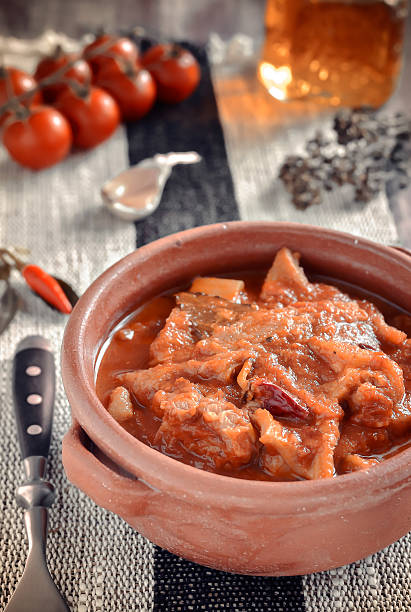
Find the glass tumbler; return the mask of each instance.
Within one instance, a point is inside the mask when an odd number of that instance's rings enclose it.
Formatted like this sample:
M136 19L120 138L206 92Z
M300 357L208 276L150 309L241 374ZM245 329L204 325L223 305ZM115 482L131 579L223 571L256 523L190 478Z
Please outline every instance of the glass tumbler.
M270 94L278 100L316 98L324 100L332 106L363 106L380 107L393 92L400 69L405 24L408 0L267 0L265 21L266 33L262 54L258 69L259 78Z

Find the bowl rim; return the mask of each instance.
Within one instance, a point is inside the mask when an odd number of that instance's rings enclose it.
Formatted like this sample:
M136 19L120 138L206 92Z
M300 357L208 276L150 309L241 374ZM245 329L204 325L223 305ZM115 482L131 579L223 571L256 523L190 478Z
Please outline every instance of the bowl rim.
M394 483L397 487L408 486L411 481L411 447L369 469L338 476L332 479L280 482L248 480L212 473L180 462L146 445L130 434L112 418L97 396L95 388L88 380L86 362L92 357L84 350L87 331L93 316L94 306L129 269L145 263L148 258L165 251L171 247L218 234L225 235L252 228L267 231L290 230L298 234L321 234L336 243L348 244L359 250L363 249L382 256L411 272L411 257L407 254L364 238L335 230L305 224L282 222L235 221L201 226L166 236L141 247L121 259L106 270L90 285L75 307L66 326L61 354L63 382L70 404L80 407L81 417L72 407L72 414L96 445L118 465L153 489L163 491L208 505L241 506L245 511L276 512L282 515L294 514L299 510L305 513L317 510L320 502L329 502L330 497L338 495L340 508L367 503L364 492L372 488L375 503L388 494Z

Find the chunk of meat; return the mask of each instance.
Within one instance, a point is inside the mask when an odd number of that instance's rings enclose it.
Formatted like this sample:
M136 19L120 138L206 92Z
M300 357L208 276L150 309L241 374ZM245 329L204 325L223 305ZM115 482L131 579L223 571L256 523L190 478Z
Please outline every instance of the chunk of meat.
M199 410L202 414L203 420L211 431L218 436L223 445L222 450L225 455L222 459L218 459L221 465L229 464L233 466L243 465L249 463L252 455L255 451L255 444L257 440L257 435L251 423L247 412L238 408L232 403L225 400L223 391L218 391L215 395L213 394L206 396L199 406Z
M149 406L155 393L160 389L167 391L171 390L175 381L179 378L184 376L185 370L185 364L160 364L146 370L138 370L118 375L119 381L131 392L142 405Z
M167 392L160 389L154 394L152 402L152 408L158 416L163 417L168 411L172 409L174 413L174 418L182 420L195 416L199 404L203 396L198 386L184 378L178 378L175 382L171 391Z
M193 324L204 339L211 337L213 341L218 341L220 345L226 347L250 344L263 343L269 337L273 347L278 345L278 341L284 346L294 341L300 342L315 335L331 338L336 338L356 344L366 342L380 348L372 328L368 322L369 316L356 302L320 300L316 302L299 302L285 308L252 308L247 305L232 304L221 299L207 296L193 296L189 294L180 294L176 300L189 316Z
M288 248L284 247L277 252L273 263L265 278L260 297L263 301L270 300L271 302L275 301L281 304L286 305L298 300L302 295L306 295L308 291L309 282L302 268L299 264L300 255L297 253L292 253Z
M255 411L252 416L253 421L260 430L259 440L266 448L269 454L279 454L294 474L307 479L329 478L334 475L333 453L339 437L338 423L328 420L318 423L316 430L310 427L292 428L281 423L277 420L266 410L260 408Z
M407 334L398 329L387 324L382 314L374 304L365 300L361 300L359 303L362 309L368 313L370 322L380 343L386 344L399 345L403 343L407 338Z
M233 302L238 301L244 289L244 281L240 280L211 277L198 277L194 279L190 288L190 292L205 294L209 296L217 296Z
M204 396L194 388L190 388L190 384L186 382L186 389L175 392L164 393L161 400L163 415L161 424L156 435L156 441L171 454L178 454L179 448L183 448L194 455L207 466L218 469L229 466L236 467L249 463L255 450L256 434L247 414L225 399L221 392Z
M323 358L339 376L333 381L322 385L322 390L328 397L336 399L340 402L346 399L351 410L351 421L369 427L387 427L390 422L394 404L400 401L405 391L402 369L386 355L380 351L361 349L355 346L321 339L317 337L310 340L309 345L319 356Z
M267 473L269 473L272 478L277 481L286 481L295 480L296 475L292 471L282 457L278 454L270 454L264 446L260 454L260 465L263 470Z
M229 324L233 322L243 313L258 309L257 305L241 304L235 303L220 297L195 294L188 292L183 292L176 295L176 304L183 310L189 314L191 320L201 332L205 335L213 331L215 324L222 323Z
M196 369L196 375L201 379L216 380L222 383L227 384L231 382L235 376L236 371L241 367L245 360L249 357L249 353L248 349L240 350L236 351L226 351L210 357L203 361L189 361L188 364L192 364Z
M336 299L349 301L349 297L343 293L335 286L318 283L310 283L307 278L302 267L299 265L300 253L292 253L289 248L284 247L278 251L272 266L268 272L261 291L260 298L263 302L267 302L271 305L275 304L282 306L290 305L295 302L330 299Z
M310 347L320 356L329 363L330 367L338 374L342 373L348 368L369 369L372 371L381 371L385 375L387 379L392 381L392 385L398 399L402 396L404 391L403 384L403 376L402 371L395 362L382 352L365 349L361 349L357 346L331 340L325 340L315 337L309 340Z
M198 405L203 396L199 386L184 378L178 378L172 386L172 391L167 392L161 389L156 392L153 397L151 407L157 416L163 418L164 415L170 408L171 401L173 403L176 419L180 413L182 418L194 416Z
M388 396L374 384L378 379L374 377L373 383L367 381L359 385L356 390L352 393L348 400L349 406L352 410L351 422L373 427L387 427L391 421L394 402L391 397Z
M364 456L383 453L389 449L391 445L390 437L387 429L379 428L366 428L349 422L345 422L342 427L341 435L334 454L334 459L337 470L340 471L340 465L346 455L352 455L356 454Z
M180 362L189 359L195 342L193 335L193 330L191 320L188 314L178 308L174 308L167 319L165 325L151 344L150 351L150 365L157 365L158 363L175 362Z
M133 407L130 395L127 389L122 386L118 386L111 392L108 405L108 411L113 418L120 423L121 423L133 417L134 415Z
M279 355L292 348L293 343L302 344L314 336L326 339L334 339L354 344L365 342L372 344L378 349L379 345L372 328L367 321L369 316L355 303L331 302L320 301L309 303L299 303L283 308L250 310L238 315L231 322L215 323L210 330L210 338L225 347L237 347L248 345L251 349L256 345L263 345L264 349L272 351Z
M250 355L246 349L238 351L226 351L220 354L212 355L202 360L192 359L179 363L161 363L149 369L124 373L118 376L119 381L134 394L138 401L144 405L148 406L157 390L162 389L169 392L177 379L183 377L197 382L212 381L227 385L234 379L236 372Z
M395 406L393 409L389 430L392 435L396 437L402 437L410 433L411 433L411 395L408 393L406 393L401 404Z
M380 462L375 458L365 458L355 454L350 454L345 456L341 464L340 469L341 473L347 473L367 469L376 465Z

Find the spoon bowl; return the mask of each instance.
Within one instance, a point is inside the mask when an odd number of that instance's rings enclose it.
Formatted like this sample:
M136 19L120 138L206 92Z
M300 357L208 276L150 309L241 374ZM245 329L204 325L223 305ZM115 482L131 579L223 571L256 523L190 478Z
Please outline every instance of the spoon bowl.
M125 220L132 221L139 221L151 215L159 206L164 188L174 166L178 164L191 164L200 162L202 158L198 153L194 152L159 154L151 158L146 159L122 172L105 183L100 191L104 205L115 215Z

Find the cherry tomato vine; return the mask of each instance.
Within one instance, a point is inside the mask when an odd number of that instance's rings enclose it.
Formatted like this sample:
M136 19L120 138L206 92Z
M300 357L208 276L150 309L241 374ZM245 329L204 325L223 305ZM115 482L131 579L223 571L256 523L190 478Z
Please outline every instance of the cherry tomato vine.
M91 148L100 144L112 135L120 121L133 121L142 119L150 110L158 98L162 102L173 104L183 101L193 93L200 80L200 68L196 59L188 50L178 45L169 43L155 44L142 55L134 41L126 37L101 34L80 53L66 53L59 47L49 56L40 61L33 76L12 67L0 69L0 124L4 146L16 162L35 170L45 168L61 161L69 152L72 146L80 148Z

